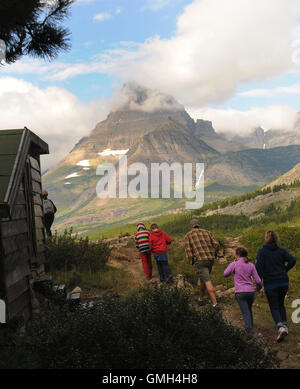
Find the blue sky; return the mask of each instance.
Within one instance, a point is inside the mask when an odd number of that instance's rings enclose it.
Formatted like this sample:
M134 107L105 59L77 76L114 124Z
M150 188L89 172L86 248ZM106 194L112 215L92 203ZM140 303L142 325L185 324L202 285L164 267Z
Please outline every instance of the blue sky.
M296 113L300 108L299 98L300 92L300 5L298 0L212 0L78 0L72 7L70 18L64 23L71 30L72 48L68 53L61 53L57 59L51 63L26 57L12 65L0 67L0 103L1 127L16 127L24 123L38 132L50 142L57 153L54 158L61 156L82 136L86 135L96 123L105 118L111 107L111 98L123 82L132 81L172 95L185 106L192 117L212 120L217 131L245 132L258 125L268 128L292 128Z
M159 5L160 1L156 2L158 7L152 5L155 1L127 0L90 0L77 2L73 5L70 18L64 23L71 32L72 49L68 52L60 54L56 61L70 63L78 63L93 59L93 57L106 50L115 49L122 46L121 42L143 42L148 38L154 35L158 35L162 38L169 38L175 30L177 17L182 11L185 5L189 4L190 0L183 0L161 1L162 5L160 9ZM116 76L111 76L103 74L96 74L82 75L63 82L46 82L33 74L24 74L21 78L36 83L43 87L50 85L58 85L67 89L84 101L87 101L105 96L112 96L115 82L123 82ZM102 21L94 19L99 14L108 16ZM12 76L20 76L12 72Z
M91 61L98 55L107 51L124 47L125 43L142 43L151 37L157 35L162 39L169 39L175 34L177 21L185 6L193 2L189 0L79 0L73 5L70 18L64 23L71 31L72 50L66 53L61 53L55 62L59 62L73 64ZM250 89L271 88L300 84L299 74L279 74L268 79L237 84L236 94L225 101L209 104L213 107L228 108L246 110L255 105L262 106L272 104L287 104L295 109L300 109L298 94L257 97L240 97L239 94ZM16 74L12 72L12 76L24 79L42 87L46 87L50 85L57 85L73 93L82 101L88 101L106 96L111 96L117 83L122 83L122 79L116 75L94 73L90 74L82 74L70 79L61 81L57 80L52 81L46 80L34 74Z

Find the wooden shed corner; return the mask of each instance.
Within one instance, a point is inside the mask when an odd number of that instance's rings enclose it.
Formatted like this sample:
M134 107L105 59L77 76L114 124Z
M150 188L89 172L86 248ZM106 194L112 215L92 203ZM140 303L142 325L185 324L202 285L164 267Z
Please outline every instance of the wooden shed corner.
M33 279L40 277L44 273L45 253L45 235L43 219L42 188L42 180L40 160L40 155L49 154L49 149L47 144L35 134L25 127L24 129L8 130L0 130L0 299L4 301L6 306L6 317L8 321L16 316L22 315L26 319L31 318L33 302L36 300L32 288Z

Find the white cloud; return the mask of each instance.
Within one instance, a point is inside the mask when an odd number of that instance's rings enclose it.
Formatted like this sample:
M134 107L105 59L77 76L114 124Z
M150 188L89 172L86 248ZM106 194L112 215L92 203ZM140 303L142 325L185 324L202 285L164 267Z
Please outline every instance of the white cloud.
M117 14L121 14L123 11L124 10L120 7L118 7L115 12Z
M66 156L80 138L87 135L94 128L96 123L106 118L110 108L110 102L104 99L85 104L80 102L75 95L62 88L52 87L41 89L34 85L26 81L10 77L0 77L0 107L1 129L18 128L22 128L26 126L38 135L49 144L51 155L42 157L43 169L53 165Z
M53 80L63 80L83 74L102 73L119 76L125 82L133 80L148 87L155 88L174 96L183 104L202 106L213 103L222 103L234 95L239 84L254 81L260 81L284 74L299 67L299 62L295 58L300 55L300 28L297 21L300 14L300 2L296 0L238 0L195 0L186 7L178 19L176 33L169 39L162 39L157 35L134 47L123 47L103 52L89 63L66 64L54 63L47 66L35 63L36 71L45 78ZM26 63L12 65L8 71L19 68L26 68ZM99 14L99 20L103 20L103 14Z
M161 9L170 4L173 0L147 0L147 1L144 7L143 6L144 11L145 9L149 9L153 11L157 11Z
M100 14L96 14L93 18L95 20L100 22L110 19L112 17L111 14L107 13L98 13Z
M290 86L284 87L285 86L273 88L260 88L247 91L239 93L238 96L245 97L251 97L255 98L260 97L279 97L287 95L295 95L300 94L300 84L295 84Z
M171 39L162 39L157 36L149 39L141 45L133 58L131 52L127 52L117 58L114 63L118 70L118 74L125 80L135 79L139 83L158 88L179 98L182 103L189 104L196 103L200 105L224 102L234 94L238 85L242 83L267 79L280 75L288 71L294 66L292 58L294 49L292 45L297 29L297 19L300 14L300 3L296 0L238 0L196 0L185 8L177 23L177 31Z
M288 106L280 105L271 105L273 106L261 107L253 107L247 111L243 111L232 109L196 108L192 108L188 109L189 114L195 119L211 120L215 129L218 133L231 133L241 135L248 133L255 128L260 126L266 130L271 129L286 130L293 131L297 113L295 110Z
M169 39L163 39L158 36L153 37L140 44L122 45L118 49L105 51L93 58L91 62L71 64L55 62L49 64L39 60L23 60L2 68L1 72L22 74L27 73L38 74L45 79L62 81L83 74L100 73L116 75L126 82L134 80L140 84L174 96L184 105L201 107L211 104L222 103L234 95L239 84L253 81L257 82L270 79L296 69L299 64L295 59L300 52L300 28L297 21L300 14L300 2L296 0L238 0L195 0L186 7L178 19L176 33ZM283 89L276 88L272 91L260 90L244 92L244 96L258 95L264 96L293 93L299 93L296 85L293 92L290 86Z

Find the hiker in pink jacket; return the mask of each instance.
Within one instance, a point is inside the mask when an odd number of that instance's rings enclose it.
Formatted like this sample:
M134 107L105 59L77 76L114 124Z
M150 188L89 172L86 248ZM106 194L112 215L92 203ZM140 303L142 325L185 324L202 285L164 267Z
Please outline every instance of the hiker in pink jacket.
M248 254L246 249L242 247L238 247L236 250L236 257L235 261L230 264L224 271L224 276L227 277L234 273L235 297L238 303L244 320L245 328L246 332L249 337L253 337L253 319L252 306L254 301L255 295L253 280L256 284L257 291L262 288L262 282L257 272L255 267L248 258Z

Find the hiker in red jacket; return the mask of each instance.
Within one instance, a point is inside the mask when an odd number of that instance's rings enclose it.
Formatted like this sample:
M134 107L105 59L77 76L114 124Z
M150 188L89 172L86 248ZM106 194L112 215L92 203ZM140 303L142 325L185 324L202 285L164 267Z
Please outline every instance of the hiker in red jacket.
M157 224L151 224L151 233L149 241L150 245L150 249L154 254L154 258L156 261L159 274L161 282L170 282L172 279L172 275L171 270L168 264L168 249L167 245L171 244L171 239L166 233L159 229Z

